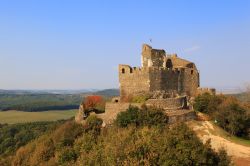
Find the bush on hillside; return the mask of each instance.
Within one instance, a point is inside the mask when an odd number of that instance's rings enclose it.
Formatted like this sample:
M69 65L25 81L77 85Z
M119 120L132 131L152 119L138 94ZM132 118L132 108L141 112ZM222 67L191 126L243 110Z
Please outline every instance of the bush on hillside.
M12 165L201 165L216 166L229 165L230 161L225 151L221 151L217 153L212 150L209 141L204 145L193 132L184 124L176 124L171 126L171 129L166 125L160 129L157 126L153 125L149 127L148 125L138 127L134 126L130 126L123 128L114 125L103 129L100 133L90 132L85 132L81 130L82 126L78 125L71 121L68 121L60 126L54 131L43 135L37 139L22 147L18 150L12 161ZM93 116L89 120L89 124L93 124L95 127L99 125L99 120ZM67 144L61 144L61 141L66 139L71 139L73 143ZM59 143L61 147L57 147Z
M203 93L205 94L199 95L199 96L195 98L194 105L194 110L200 112L208 114L212 114L213 112L217 110L218 106L221 104L222 100L221 98L215 95L212 95L208 93Z
M206 165L210 166L225 165L229 165L230 160L226 154L218 154L212 150L209 142L204 146L193 132L184 124L173 125L170 129L165 127L163 131L154 126L150 127L146 126L138 128L131 126L124 128L117 128L114 126L106 130L100 136L96 144L92 145L90 152L82 151L77 160L76 165L80 164L87 165L158 165ZM75 146L77 147L82 145L85 141L80 141Z
M165 125L168 121L168 119L167 117L161 109L156 108L152 107L148 107L144 106L140 109L137 107L130 106L127 111L119 113L117 116L116 123L119 127L126 127L131 124L137 126L141 126L145 125L150 126L156 125L154 126L161 126Z
M84 126L84 130L87 132L93 132L95 136L96 135L100 135L99 134L101 130L101 126L103 122L103 120L99 118L95 115L90 115L86 120L86 124Z
M55 163L52 165L57 165L63 162L67 162L72 161L77 158L77 154L75 152L72 148L74 145L75 140L79 137L84 133L83 127L80 125L72 121L67 121L52 132L47 133L43 135L34 141L21 148L17 151L12 163L12 165L50 165L47 163Z
M33 139L37 138L44 133L53 130L57 126L63 122L64 121L60 121L56 122L37 122L20 124L4 125L3 124L0 128L0 159L2 155L7 155L14 154L17 149L22 146L23 146Z
M230 96L226 96L220 95L222 96L211 95L207 93L200 95L195 99L194 108L197 111L202 112L207 114L212 118L213 118L218 125L231 134L237 136L247 137L249 135L250 123L250 117L248 113L247 112L247 107L243 106L236 98Z
M244 108L239 105L235 103L230 103L232 104L220 105L217 112L215 112L214 118L215 118L219 126L220 126L231 134L234 135L238 136L242 136L247 135L247 131L250 126L249 125L249 116L247 116L246 111Z

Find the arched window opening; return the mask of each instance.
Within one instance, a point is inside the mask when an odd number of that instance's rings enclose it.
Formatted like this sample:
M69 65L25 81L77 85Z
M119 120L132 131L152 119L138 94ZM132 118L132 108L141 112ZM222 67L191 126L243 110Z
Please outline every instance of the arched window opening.
M122 72L124 75L125 71L125 70L126 69L122 68Z
M168 59L166 63L166 67L168 68L172 68L173 66L171 59Z
M130 73L133 73L133 69L131 67L130 69Z
M194 73L193 69L192 71L191 69L191 75Z

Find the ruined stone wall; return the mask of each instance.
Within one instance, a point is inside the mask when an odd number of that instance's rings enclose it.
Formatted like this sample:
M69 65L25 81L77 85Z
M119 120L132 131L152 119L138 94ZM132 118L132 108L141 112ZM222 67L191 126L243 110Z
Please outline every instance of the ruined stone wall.
M184 73L182 76L181 80L182 86L182 92L183 92L190 96L195 96L197 92L197 88L199 87L199 74L197 70L190 68L185 68Z
M198 88L197 90L197 94L195 95L201 95L205 93L210 93L208 94L215 95L216 94L216 90L213 88Z
M185 97L176 97L178 98L174 98L158 99L150 99L146 101L146 105L148 106L152 106L165 109L166 110L172 110L183 109L187 108L187 98Z
M189 68L181 68L177 69L165 68L156 69L158 68L151 68L149 71L150 87L150 91L154 91L161 90L172 92L177 92L180 94L186 94L191 96L195 96L197 92L197 88L199 87L199 74L197 70Z
M172 92L173 91L178 91L178 82L179 72L176 70L169 68L161 68L159 69L154 69L150 70L150 91L152 91L163 90Z
M166 113L168 117L168 123L171 124L179 122L183 122L191 120L196 119L196 115L194 111L190 110L177 110L179 111L172 112L168 112Z
M165 52L164 50L160 50L152 49L151 54L152 66L155 67L163 67L164 63L164 59L166 55L165 56Z
M142 104L130 103L106 103L105 112L106 113L101 114L97 114L96 113L97 117L102 118L106 125L110 124L114 123L113 122L116 118L118 114L118 113L126 111L129 107L131 104L131 106L135 106L141 108ZM191 110L178 110L171 112L167 111L165 112L168 117L169 118L168 123L172 124L172 123L188 121L196 118L195 112Z
M123 100L126 96L130 96L149 92L160 91L176 92L180 94L186 94L190 96L195 96L197 93L197 89L199 86L199 74L196 69L188 68L181 68L177 69L167 68L157 68L153 67L145 68L133 68L129 66L125 65L119 65L119 74L120 88L121 100Z
M146 92L149 92L150 85L149 84L149 73L148 68L131 68L130 66L124 65L120 65L119 68L119 72L120 90L121 100L122 100L126 97L131 95L142 94Z
M141 108L142 104L134 103L113 103L109 102L111 103L106 103L105 108L105 113L99 114L97 114L97 117L101 118L106 124L110 124L113 123L113 122L116 118L118 114L118 113L126 111L129 107L130 106L135 106Z
M142 67L163 67L164 61L166 54L164 50L156 49L152 49L152 47L148 45L144 44L142 48Z
M129 107L130 106L135 106L141 108L142 106L142 104L134 103L113 103L109 102L111 103L106 103L105 109L105 113L97 114L93 112L90 114L93 114L102 119L104 123L103 126L112 124L117 117L118 113L126 111ZM165 113L168 117L168 123L172 124L172 123L188 121L196 118L195 112L191 110L176 110L174 111L165 111ZM79 108L79 111L75 118L76 122L80 124L84 124L83 113Z
M142 47L142 51L141 55L142 53L141 59L142 57L141 61L142 63L142 67L148 67L152 65L151 56L152 47L148 45L144 44Z

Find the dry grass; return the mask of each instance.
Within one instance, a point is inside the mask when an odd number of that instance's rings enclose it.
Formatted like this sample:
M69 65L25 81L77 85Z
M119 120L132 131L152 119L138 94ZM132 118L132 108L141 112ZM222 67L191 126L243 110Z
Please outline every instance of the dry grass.
M35 112L29 112L15 111L14 110L10 111L0 112L0 123L6 123L10 124L21 123L31 122L44 121L54 121L64 119L68 119L72 117L76 114L77 110L72 110L54 111Z
M249 165L250 157L250 142L249 140L245 140L240 138L231 136L226 132L219 127L214 124L210 121L191 121L187 122L188 126L193 129L199 138L204 142L209 139L211 140L211 145L213 149L217 150L223 147L232 158L236 166L244 166Z

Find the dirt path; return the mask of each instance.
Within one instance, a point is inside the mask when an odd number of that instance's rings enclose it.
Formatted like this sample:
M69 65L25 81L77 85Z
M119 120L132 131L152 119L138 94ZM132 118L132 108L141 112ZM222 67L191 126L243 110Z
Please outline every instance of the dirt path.
M209 139L211 139L211 145L213 149L217 150L223 147L227 151L228 155L232 156L232 158L234 162L237 166L250 166L250 147L234 143L224 138L217 135L213 134L213 131L215 131L214 127L212 123L208 121L199 121L198 125L197 122L188 122L189 126L195 131L200 139L204 142L205 142Z

